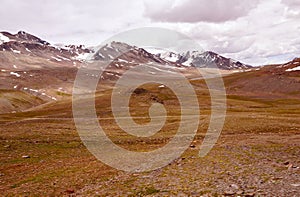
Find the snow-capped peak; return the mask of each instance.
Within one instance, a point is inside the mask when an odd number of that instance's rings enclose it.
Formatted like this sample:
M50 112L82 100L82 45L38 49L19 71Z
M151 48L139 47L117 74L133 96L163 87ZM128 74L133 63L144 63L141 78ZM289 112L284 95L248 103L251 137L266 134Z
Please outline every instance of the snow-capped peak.
M160 53L162 52L155 54L159 57L170 62L181 64L185 66L207 67L213 67L217 66L218 68L226 70L241 69L246 69L251 67L247 65L245 65L239 62L219 55L219 54L209 51L189 51L182 53L176 53L167 51L167 52Z
M10 40L9 38L1 33L0 34L0 44L7 42L11 41Z

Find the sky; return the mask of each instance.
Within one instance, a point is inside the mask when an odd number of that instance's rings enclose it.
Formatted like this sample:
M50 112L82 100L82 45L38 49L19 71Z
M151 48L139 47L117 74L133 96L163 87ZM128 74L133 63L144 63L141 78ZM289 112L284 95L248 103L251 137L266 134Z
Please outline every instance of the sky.
M213 51L223 55L251 65L260 65L286 62L296 57L300 57L300 0L173 0L59 0L0 0L0 31L7 31L13 33L23 30L39 37L51 43L76 44L83 44L87 46L94 46L116 34L131 29L143 27L162 27L177 31L186 35L198 42L203 49Z

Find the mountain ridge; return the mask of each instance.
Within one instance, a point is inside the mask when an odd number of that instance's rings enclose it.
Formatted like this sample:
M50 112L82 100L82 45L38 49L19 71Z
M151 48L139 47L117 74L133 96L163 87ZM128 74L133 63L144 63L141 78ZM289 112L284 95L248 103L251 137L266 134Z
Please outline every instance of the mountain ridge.
M141 55L152 59L154 62L166 64L170 64L182 66L209 67L216 67L222 70L233 70L238 69L240 70L252 68L252 66L241 63L241 62L224 57L214 52L210 51L201 52L195 51L189 51L179 54L170 51L169 54L155 54L147 51L147 49L129 45L130 44L114 41L113 42L104 46L95 52L95 47L91 47L87 48L83 45L52 45L48 42L23 31L19 31L18 33L12 34L8 32L0 32L0 51L10 51L16 53L22 53L40 56L58 61L71 60L71 59L80 60L85 60L89 55L93 54L93 60L109 60L112 58L116 58L116 55L120 56L123 53L132 50ZM176 59L171 59L168 55L172 55ZM47 53L52 55L45 56ZM111 55L107 53L111 51ZM102 58L100 54L102 54Z
M241 63L222 56L210 51L206 52L193 51L180 54L173 53L165 54L150 53L147 49L141 48L123 43L114 41L99 48L86 48L82 45L59 45L55 46L33 35L29 35L25 32L19 32L15 35L3 32L0 35L1 42L0 47L0 90L12 90L8 99L2 100L3 107L8 112L26 110L27 107L37 106L42 102L54 102L70 97L78 69L84 66L88 66L89 72L86 74L88 78L98 78L99 81L103 81L107 85L99 86L99 91L118 80L124 72L133 67L143 64L148 65L146 73L154 76L162 74L166 77L170 77L170 73L179 72L183 73L187 79L194 81L203 80L197 69L207 62L206 66L214 63L220 68L220 72L223 77L228 94L237 95L249 95L255 97L262 97L279 98L284 97L299 98L300 87L299 83L300 63L300 57L284 64L270 65L259 67L246 67ZM28 102L21 105L11 102L21 95L20 92L25 92L33 97L22 95ZM98 67L107 65L107 66L100 77L97 71ZM94 62L85 61L88 56L92 58ZM43 100L35 103L35 97ZM102 61L103 64L97 64L97 61ZM4 93L5 97L9 94ZM138 75L142 73L134 73Z

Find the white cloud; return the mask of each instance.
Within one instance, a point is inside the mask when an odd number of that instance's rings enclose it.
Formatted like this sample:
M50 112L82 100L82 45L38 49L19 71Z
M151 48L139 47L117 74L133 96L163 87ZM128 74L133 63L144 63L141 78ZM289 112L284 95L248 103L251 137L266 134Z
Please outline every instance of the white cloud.
M141 16L143 12L143 2L130 3L126 0L122 1L114 0L105 1L89 0L84 1L78 0L68 0L62 1L56 0L46 1L30 0L26 1L18 0L2 0L0 8L0 25L3 30L13 31L24 30L45 38L46 39L53 42L77 43L84 42L88 44L93 44L101 42L104 39L117 32L127 28L133 24L138 24L142 21L148 21L136 16Z
M300 39L298 38L300 34L300 25L297 19L288 14L288 7L283 4L278 0L265 0L267 1L260 2L257 7L250 11L247 15L234 20L221 23L206 22L192 23L164 23L164 25L176 30L178 29L189 35L200 43L201 46L207 50L215 51L224 55L241 61L249 64L258 65L269 63L274 63L287 61L297 56L300 56Z
M151 1L145 2L146 9L145 15L155 21L170 22L198 22L202 21L211 22L222 22L236 19L243 16L247 15L250 10L256 7L258 0L251 0L253 1L245 0L210 0L209 2L206 0L187 0L179 2L177 1L163 1L157 0L155 1Z

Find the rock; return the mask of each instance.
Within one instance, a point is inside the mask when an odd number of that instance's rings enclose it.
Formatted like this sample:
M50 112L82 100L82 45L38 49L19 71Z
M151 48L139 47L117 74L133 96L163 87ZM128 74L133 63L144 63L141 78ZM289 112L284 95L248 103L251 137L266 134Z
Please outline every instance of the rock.
M4 145L4 148L10 148L10 145Z
M137 88L132 92L135 94L141 94L149 92L145 89L143 88Z
M287 165L291 162L287 161L286 161L282 164Z
M75 192L74 189L69 188L69 190L68 188L65 192L70 194Z
M224 193L225 196L230 196L235 194L236 193L232 190L226 190Z
M237 195L241 195L245 192L241 190L240 190L236 192Z
M287 164L288 170L296 169L298 169L300 168L296 166L291 163L288 165Z
M239 188L239 186L235 184L232 184L229 186L235 190L238 190Z
M294 183L296 184L291 184L291 186L298 187L300 186L300 183Z
M196 146L192 144L190 146L191 148L195 148Z
M22 158L30 158L30 156L28 155L23 155Z
M253 192L248 192L250 193L246 193L245 196L246 197L254 197L255 195L255 193Z

